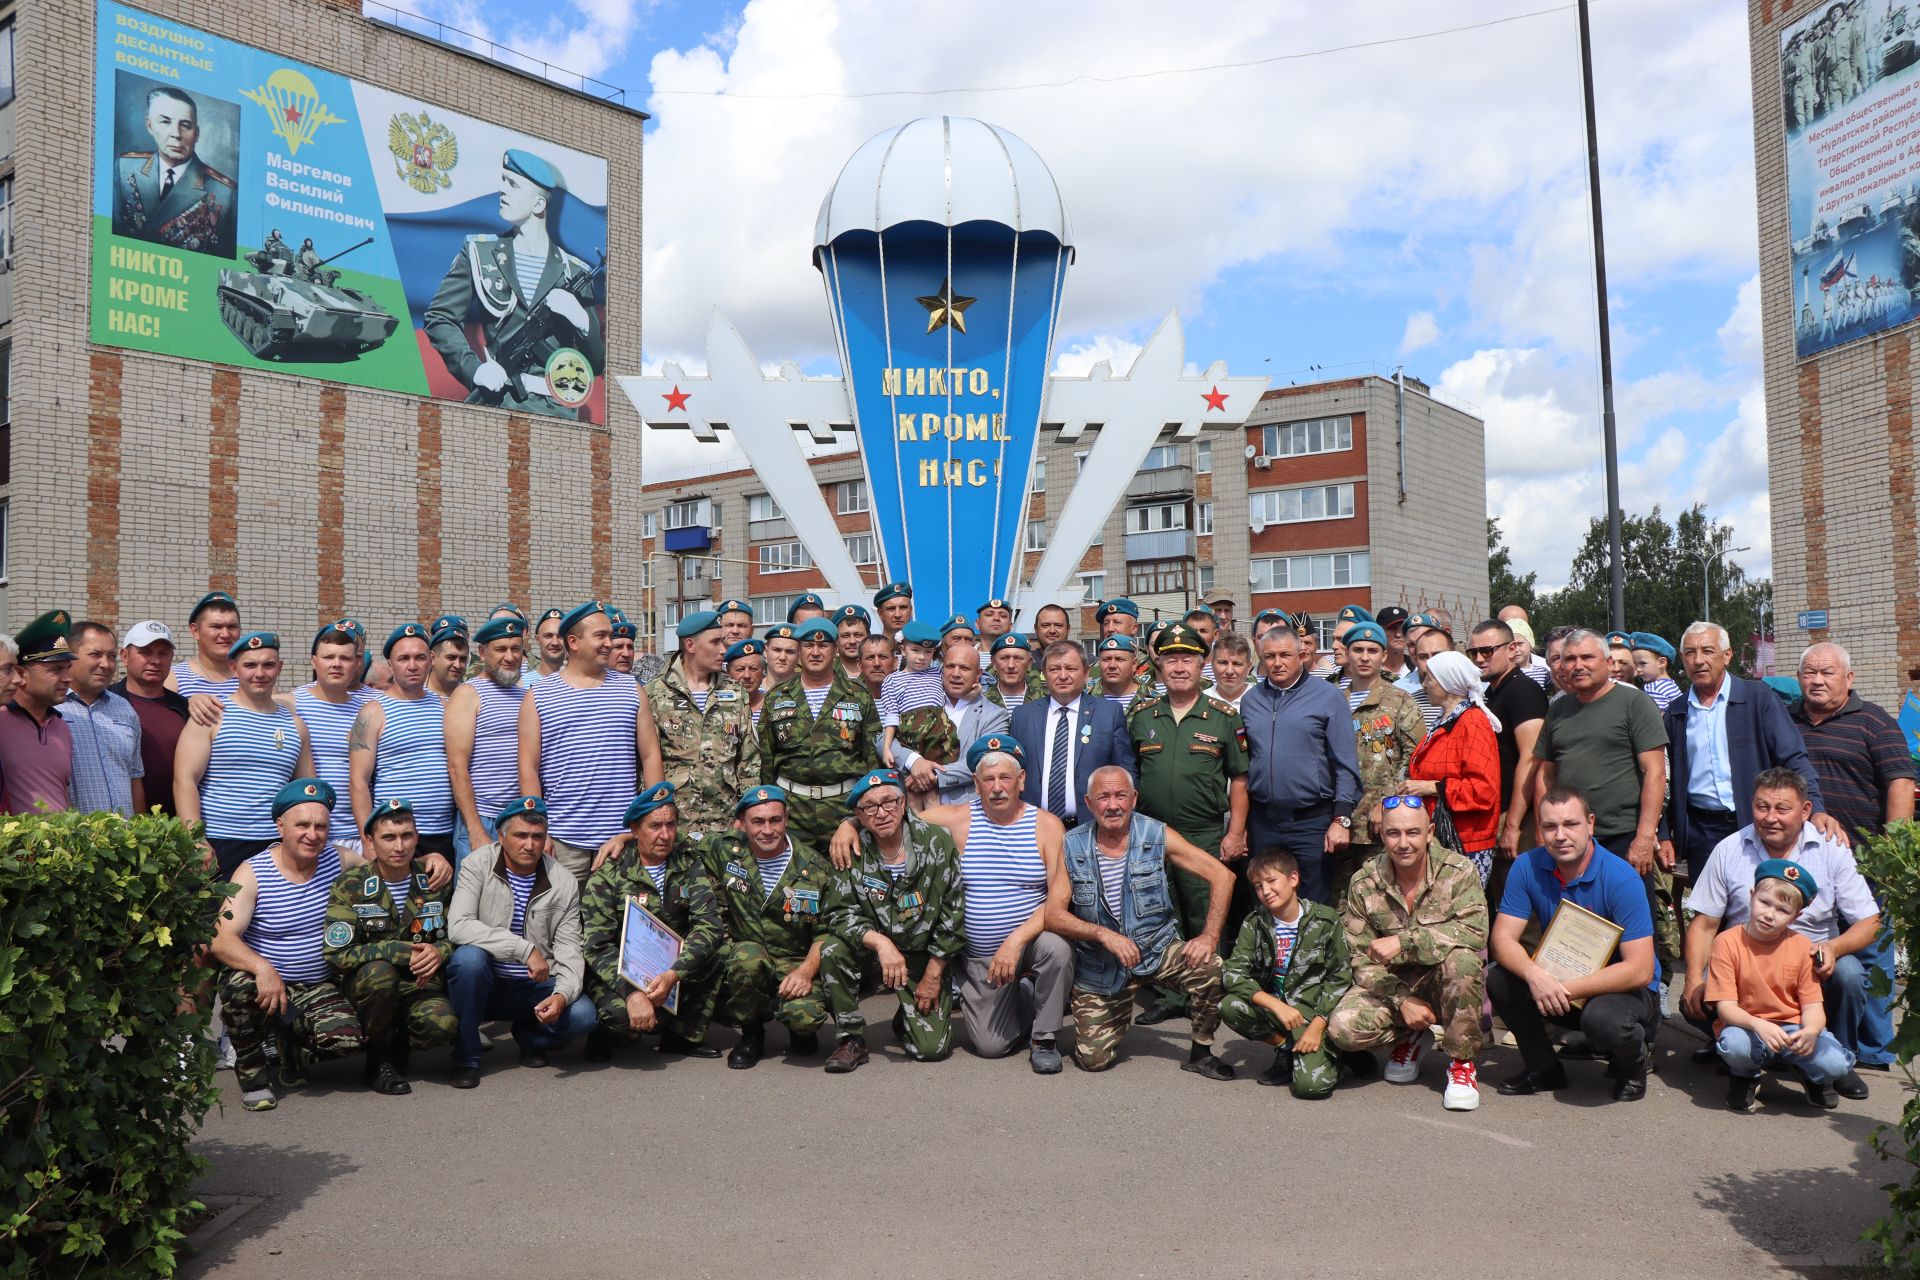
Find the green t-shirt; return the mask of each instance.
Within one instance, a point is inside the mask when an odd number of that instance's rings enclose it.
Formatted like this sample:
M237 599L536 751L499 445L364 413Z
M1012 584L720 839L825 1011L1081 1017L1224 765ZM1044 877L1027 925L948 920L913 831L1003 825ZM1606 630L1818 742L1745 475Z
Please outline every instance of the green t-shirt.
M1558 783L1582 792L1596 816L1596 836L1617 842L1634 832L1638 824L1641 779L1636 757L1641 752L1664 748L1668 741L1660 711L1646 694L1629 686L1615 684L1597 700L1584 704L1570 693L1553 700L1535 746L1535 757L1556 764ZM1624 857L1626 848L1609 849Z

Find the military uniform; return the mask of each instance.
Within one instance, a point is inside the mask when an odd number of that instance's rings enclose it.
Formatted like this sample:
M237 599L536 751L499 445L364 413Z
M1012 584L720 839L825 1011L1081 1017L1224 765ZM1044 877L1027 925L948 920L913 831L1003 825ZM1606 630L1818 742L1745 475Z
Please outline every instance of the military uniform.
M625 1004L634 987L619 973L620 947L628 899L633 899L681 936L683 943L678 961L677 1010L656 1009L662 1028L696 1044L703 1040L719 995L722 959L726 943L725 922L716 888L696 844L684 838L676 842L665 864L664 889L657 886L635 850L628 847L589 876L581 900L583 946L587 967L587 993L594 1002L601 1029L627 1039L635 1038Z
M738 832L707 836L700 853L718 892L729 938L724 957L726 1015L741 1028L760 1027L772 1016L796 1035L815 1034L828 1020L825 989L829 984L856 985L858 969L845 944L829 931L827 908L835 873L829 862L797 839L790 841L792 859L771 895L765 891L752 849ZM796 999L780 999L778 984L804 961L816 938L821 942L820 971L811 992Z
M445 969L454 949L447 934L450 888L430 889L423 860L414 859L410 886L402 901L395 902L376 863L343 872L330 889L323 951L356 1013L369 1045L386 1046L404 1037L405 1047L428 1048L452 1042L458 1023L445 992ZM441 967L426 980L415 979L409 967L414 944L432 944L440 954Z
M1025 681L1025 702L1041 701L1050 695L1044 676L1039 670L1030 668ZM997 705L1010 710L996 680L994 685L986 690L985 696Z
M230 259L235 255L235 209L236 185L233 179L192 156L177 167L173 185L162 195L167 164L152 150L123 153L116 161L112 230L113 234Z
M801 673L770 690L764 701L759 728L760 780L779 784L788 794L789 818L798 842L825 849L845 814L845 798L853 783L869 770L882 766L877 745L882 722L870 692L835 666L833 681L817 719L806 700Z
M728 827L737 797L760 782L760 746L753 722L750 693L723 672L716 672L707 694L705 711L700 710L687 686L684 668L679 661L669 661L664 670L641 689L657 725L665 780L674 784L681 823L695 840Z
M1482 1015L1485 993L1483 952L1488 942L1489 911L1476 868L1469 859L1430 843L1426 879L1411 903L1401 893L1389 858L1383 851L1358 870L1350 884L1342 922L1352 966L1352 985L1329 1019L1329 1035L1338 1048L1363 1051L1393 1043L1403 1025L1399 1011L1403 1000L1415 996L1433 1008L1442 1031L1441 1046L1452 1058L1472 1060L1482 1047ZM1366 948L1375 938L1399 936L1403 949L1391 966L1373 961Z
M902 953L908 968L908 985L897 990L908 1055L926 1062L948 1058L952 1048L952 983L942 980L933 1008L923 1015L913 997L913 987L921 981L930 958L938 958L950 975L964 951L964 906L957 845L945 829L907 813L904 820L905 867L897 877L889 874L871 834L861 831L859 851L847 870L835 873L828 899L828 925L852 957L863 957L860 970L849 964L823 980L826 997L841 1036L864 1036L865 1018L859 1007L861 971L879 977L878 959L861 942L868 930L884 933Z
M1357 869L1382 851L1382 846L1374 841L1369 819L1372 807L1388 795L1397 794L1405 779L1413 751L1426 734L1426 724L1414 698L1382 676L1377 676L1365 699L1351 711L1362 791L1361 797L1353 811L1349 847L1333 860L1328 876L1329 902L1336 910L1340 908L1348 885Z
M1152 696L1137 699L1128 710L1127 723L1139 767L1139 811L1169 826L1190 842L1218 858L1226 825L1232 779L1244 777L1248 768L1247 741L1240 713L1229 703L1202 692L1188 711L1176 720L1168 697ZM1208 900L1207 881L1179 869L1169 867L1185 938L1195 936L1205 924Z
M1296 1043L1316 1017L1328 1020L1351 985L1351 970L1344 931L1338 914L1331 907L1302 900L1297 935L1284 972L1275 972L1276 947L1271 914L1264 909L1248 914L1224 968L1221 1019L1238 1034L1263 1043L1284 1031L1278 1019L1254 1002L1261 991L1283 1000L1305 1018L1301 1027L1286 1034L1289 1045ZM1293 1055L1292 1093L1299 1098L1320 1098L1333 1091L1341 1072L1329 1035L1323 1034L1320 1048L1313 1053Z

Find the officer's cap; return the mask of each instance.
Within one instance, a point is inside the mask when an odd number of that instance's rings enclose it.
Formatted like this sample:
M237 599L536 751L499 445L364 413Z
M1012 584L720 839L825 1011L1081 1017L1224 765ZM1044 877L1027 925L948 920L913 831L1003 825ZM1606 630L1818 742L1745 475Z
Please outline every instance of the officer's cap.
M16 637L20 662L42 662L70 660L73 656L69 643L70 616L63 610L52 610L40 615L27 624Z
M1160 631L1153 641L1153 652L1157 655L1184 653L1203 655L1207 652L1207 647L1197 632L1183 623L1172 623Z

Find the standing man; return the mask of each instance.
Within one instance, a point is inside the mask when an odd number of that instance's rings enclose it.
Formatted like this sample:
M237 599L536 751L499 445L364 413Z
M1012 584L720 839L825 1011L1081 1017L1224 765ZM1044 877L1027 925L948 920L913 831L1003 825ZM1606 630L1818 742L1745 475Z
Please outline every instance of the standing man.
M660 776L672 786L676 816L694 842L728 827L737 797L761 782L760 747L753 720L751 694L723 671L726 644L717 613L702 611L683 617L676 629L680 647L662 673L642 688L643 717L652 721L660 758Z
M450 779L456 810L455 867L476 847L494 842L497 837L491 819L520 794L518 764L520 711L528 690L519 681L527 629L524 619L510 614L496 616L481 626L474 638L479 647L480 671L448 697L444 733Z
M524 677L523 682L530 685L541 679L558 674L567 664L567 644L563 631L562 623L567 614L565 610L550 608L540 615L535 625L535 665Z
M1362 792L1351 714L1344 694L1333 684L1313 678L1306 668L1304 644L1296 631L1281 627L1267 631L1259 642L1264 678L1244 695L1240 709L1248 739L1251 847L1260 851L1274 846L1293 852L1301 870L1301 891L1311 901L1328 902L1327 862L1350 844L1353 812Z
M878 753L882 730L878 710L863 686L846 675L836 660L834 625L823 618L812 618L795 628L801 659L801 673L770 691L764 704L759 731L761 781L777 783L784 794L782 805L801 841L824 850L845 811L845 798L858 778L881 763Z
M1235 602L1231 597L1219 596L1205 602L1212 612L1218 626L1219 634L1223 636L1234 632L1235 620Z
M882 632L897 642L901 640L901 631L912 618L914 597L911 585L905 581L894 581L882 585L876 592L872 599Z
M618 608L609 606L607 611L612 637L608 669L618 674L633 675L636 658L637 626Z
M428 688L444 702L463 682L468 666L470 645L468 629L464 619L456 615L442 615L429 624L428 633L430 656Z
M116 667L113 631L98 622L82 621L72 626L69 639L73 655L69 692L56 709L67 723L72 739L73 766L72 779L73 807L84 812L108 811L127 817L145 811L144 767L140 750L142 731L139 716L127 700L109 689Z
M1371 830L1369 816L1384 797L1398 792L1405 781L1413 754L1427 731L1415 699L1388 681L1381 667L1388 653L1386 633L1377 622L1355 623L1347 633L1348 673L1339 681L1349 704L1362 791L1353 813L1349 845L1332 859L1326 875L1330 905L1340 908L1355 870L1383 850Z
M1520 851L1531 799L1531 777L1535 764L1534 749L1549 709L1545 691L1524 675L1515 638L1509 624L1491 619L1478 624L1471 633L1467 656L1475 663L1486 685L1485 703L1502 726L1496 735L1501 767L1501 792L1505 812L1496 841L1496 857L1488 885L1490 902L1500 901L1507 868Z
M165 815L176 816L173 787L175 749L188 717L187 700L166 684L173 661L174 648L170 631L158 621L142 621L129 628L122 644L121 659L126 676L108 688L126 699L140 720L141 732L139 748L144 779L154 780L142 802L159 808Z
M716 605L714 611L717 617L724 645L729 646L752 636L754 619L752 608L747 601L736 598L729 598Z
M858 605L843 605L832 613L831 618L836 630L836 649L840 666L856 682L860 682L860 647L871 633L871 620L866 610Z
M226 592L210 591L197 601L189 615L188 629L197 646L194 655L174 665L168 684L188 699L202 693L222 698L233 693L237 683L228 654L240 634L240 614L234 598Z
M1673 646L1661 637L1648 632L1633 632L1630 638L1634 670L1643 690L1663 712L1683 695L1680 687L1671 677L1669 667L1678 658Z
M878 706L883 695L886 681L897 670L898 662L894 640L883 634L873 634L863 641L860 652L859 669L861 682Z
M1011 716L1007 709L981 693L979 651L968 643L948 645L942 665L942 682L945 699L942 711L954 732L949 742L954 746L952 760L932 760L901 742L893 743L894 767L898 769L908 790L929 794L933 803L943 805L965 805L973 795L972 771L963 763L968 750L981 737L1008 733Z
M181 822L190 828L204 820L205 840L223 876L232 877L236 868L287 834L270 811L284 788L294 778L315 778L306 728L294 712L277 702L274 692L282 666L278 640L274 633L254 632L235 640L231 655L238 682L215 725L187 724L176 748L174 785L176 808ZM329 784L317 783L330 810L337 798ZM303 795L295 803L306 804L312 799Z
M990 653L993 643L1001 637L1011 633L1013 620L1013 610L1009 601L1001 598L995 598L987 601L980 606L976 614L976 628L983 653Z
M1122 711L1106 699L1085 693L1086 669L1081 647L1069 640L1051 645L1041 656L1050 697L1025 703L1012 715L1011 732L1023 750L1023 802L1041 807L1070 830L1085 817L1078 808L1094 770L1107 765L1118 765L1135 777L1139 768ZM1039 767L1025 771L1024 761L1037 761Z
M764 688L770 690L794 676L799 666L799 646L795 636L796 626L784 623L768 627L765 639L766 672ZM934 638L937 643L937 633Z
M1810 646L1802 656L1798 671L1803 700L1791 711L1830 812L1849 834L1867 839L1882 834L1888 824L1914 818L1915 766L1900 727L1880 708L1855 694L1850 657L1843 647L1829 642ZM1892 1061L1892 990L1880 995L1868 991L1854 1046L1860 1068L1885 1072ZM1861 964L1892 975L1895 968L1892 932L1884 927L1871 945L1858 953Z
M1143 683L1139 680L1134 637L1117 632L1102 639L1096 647L1097 674L1093 686L1087 691L1114 705L1124 714L1130 711L1135 699L1151 691L1152 680Z
M349 735L349 761L354 817L363 832L374 808L388 799L405 799L413 810L421 853L437 854L452 863L454 810L445 743L445 712L443 700L426 686L431 663L427 629L416 621L395 627L382 649L393 674L392 687L362 704Z
M1036 650L1043 651L1052 644L1068 640L1070 636L1070 623L1067 609L1057 604L1048 604L1041 607L1035 615L1033 640Z
M16 814L59 811L73 807L74 741L70 725L57 709L67 698L74 656L68 639L69 617L64 611L54 610L36 617L16 636L22 680L0 712L0 775L6 812Z
M1134 670L1134 682L1140 691L1151 690L1155 680L1152 665L1142 645L1138 605L1128 598L1115 598L1102 603L1096 611L1096 621L1102 642L1114 635L1125 636L1135 653Z
M992 642L989 653L995 681L987 696L1011 713L1030 698L1044 697L1046 693L1044 677L1034 669L1032 648L1025 636L1009 631Z
M795 597L789 606L786 622L797 627L800 623L816 618L832 621L824 600L817 592L807 591Z
M317 631L309 651L315 680L288 695L277 695L276 700L295 711L308 733L315 775L328 783L337 796L328 838L338 847L359 850L364 831L353 821L350 736L361 707L375 695L357 682L362 668L362 645L357 623L343 618Z

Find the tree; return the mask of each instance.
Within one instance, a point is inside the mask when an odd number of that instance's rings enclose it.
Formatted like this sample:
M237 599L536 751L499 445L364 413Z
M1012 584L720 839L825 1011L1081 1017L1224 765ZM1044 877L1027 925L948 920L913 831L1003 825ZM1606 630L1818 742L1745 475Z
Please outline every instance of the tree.
M1530 617L1538 606L1539 596L1536 586L1537 572L1521 576L1514 573L1511 550L1504 543L1497 518L1487 520L1489 564L1489 616L1495 616L1499 610L1510 605L1518 605L1527 610Z

